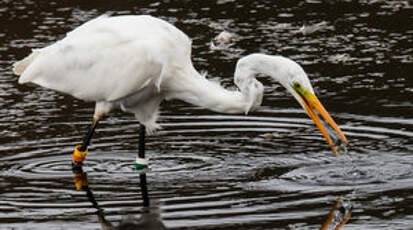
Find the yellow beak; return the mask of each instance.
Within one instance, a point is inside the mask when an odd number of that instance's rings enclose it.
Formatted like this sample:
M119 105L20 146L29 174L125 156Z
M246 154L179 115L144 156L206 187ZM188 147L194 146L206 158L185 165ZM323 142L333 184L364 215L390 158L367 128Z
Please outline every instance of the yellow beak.
M331 148L335 155L337 156L339 155L331 139L321 121L316 112L317 111L328 123L338 134L347 145L349 143L341 130L328 113L315 95L303 87L300 83L296 81L292 86L294 90L299 96L302 100L307 114L311 117L315 124L319 129Z

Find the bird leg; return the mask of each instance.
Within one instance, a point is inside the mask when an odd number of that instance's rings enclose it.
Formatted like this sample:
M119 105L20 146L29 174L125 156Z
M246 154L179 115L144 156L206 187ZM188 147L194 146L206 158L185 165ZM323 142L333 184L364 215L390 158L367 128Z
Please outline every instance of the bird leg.
M147 168L148 166L148 161L145 157L145 144L146 128L144 125L140 124L139 136L139 140L138 157L135 164L135 168L138 170ZM144 207L149 207L149 200L147 184L146 177L146 173L141 173L140 176L140 184L142 196L143 204Z
M140 130L139 137L139 151L138 156L141 158L145 158L145 141L146 131L146 127L144 125L140 124L140 128L139 132Z
M99 120L99 119L94 118L92 123L88 130L87 134L86 135L83 140L83 143L79 145L76 146L72 157L73 159L72 163L72 167L76 167L77 165L81 165L81 164L85 159L86 156L88 152L88 150L87 148L94 133Z
M86 135L83 140L83 143L79 149L81 151L85 151L90 143L90 141L95 131L97 125L99 121L94 119L92 124L88 130L88 131Z
M137 170L144 169L148 167L148 160L149 159L145 158L145 142L146 132L146 128L144 125L140 124L139 137L139 138L138 157L136 158L135 167Z

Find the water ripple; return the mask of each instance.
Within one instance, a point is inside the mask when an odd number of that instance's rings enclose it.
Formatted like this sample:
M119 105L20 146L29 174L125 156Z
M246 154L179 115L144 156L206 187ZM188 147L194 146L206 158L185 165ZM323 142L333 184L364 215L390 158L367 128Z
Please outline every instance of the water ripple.
M161 216L169 229L275 229L318 229L338 195L350 200L354 215L347 227L357 229L409 229L413 224L411 209L413 132L411 76L412 50L411 7L407 1L257 1L247 6L239 1L221 0L216 2L195 0L183 7L179 1L153 1L113 3L60 2L4 1L0 3L0 17L4 23L0 27L0 70L0 194L0 222L10 229L72 229L75 223L78 229L99 228L96 211L83 192L75 191L70 163L73 147L80 142L93 115L93 105L49 90L19 85L11 71L12 63L28 54L32 48L41 47L64 36L69 30L92 18L105 13L116 15L129 14L152 14L175 24L193 39L194 64L199 69L206 69L211 77L222 76L221 83L226 87L233 87L233 69L238 58L255 51L288 56L302 65L311 78L317 95L343 130L350 142L347 153L336 159L317 129L290 95L280 85L259 77L266 87L262 109L248 115L219 115L178 102L164 103L161 115L162 130L147 138L147 155L152 159L148 176L150 197L160 201ZM130 114L115 112L100 123L91 145L84 168L97 201L109 220L116 223L126 216L143 215L139 177L133 166L138 146L138 124ZM211 39L224 29L235 35L232 45L215 51L209 48ZM315 25L323 27L310 33L297 33L302 27L307 28Z

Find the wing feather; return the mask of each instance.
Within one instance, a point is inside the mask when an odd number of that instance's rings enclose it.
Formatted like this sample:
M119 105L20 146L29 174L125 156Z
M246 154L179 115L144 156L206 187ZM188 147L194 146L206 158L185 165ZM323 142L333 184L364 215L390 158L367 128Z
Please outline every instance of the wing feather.
M164 21L148 16L126 16L112 17L102 16L88 22L71 32L63 39L49 46L36 50L33 54L15 64L15 72L21 75L18 83L32 82L42 86L75 96L80 99L91 101L111 101L120 99L136 92L149 84L161 84L162 77L162 70L168 69L168 65L183 65L190 54L191 43L189 38L179 30ZM182 55L176 52L184 52Z

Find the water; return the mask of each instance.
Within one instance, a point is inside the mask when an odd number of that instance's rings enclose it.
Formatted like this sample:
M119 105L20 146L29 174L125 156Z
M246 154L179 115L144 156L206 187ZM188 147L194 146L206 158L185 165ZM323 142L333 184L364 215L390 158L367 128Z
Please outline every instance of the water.
M161 217L164 225L169 229L319 229L328 217L329 212L339 196L346 207L351 207L352 216L343 229L411 229L413 225L413 122L412 109L413 87L411 74L413 70L413 5L406 1L267 1L244 2L227 0L209 1L165 1L96 1L92 3L83 1L1 1L0 6L0 82L0 229L100 229L103 218L115 227L128 216L135 222L146 218ZM152 14L175 24L193 39L193 60L198 70L206 70L211 78L220 78L223 85L232 87L232 74L237 59L251 52L263 52L288 56L302 65L308 74L320 99L349 139L348 153L336 159L316 128L294 100L281 86L264 78L260 79L266 87L264 102L260 110L247 116L217 114L177 101L163 103L161 121L164 129L147 139L147 154L151 159L151 171L147 173L148 189L154 215L148 215L142 204L139 176L133 167L137 151L139 125L130 114L116 112L101 122L92 143L84 170L88 176L90 189L100 209L99 213L84 191L76 191L70 164L71 153L84 134L93 114L93 105L45 89L19 85L11 71L11 64L29 53L30 49L47 45L82 23L103 13L120 14ZM217 49L211 49L211 40L224 30L233 34L233 44ZM309 27L316 30L303 33Z

